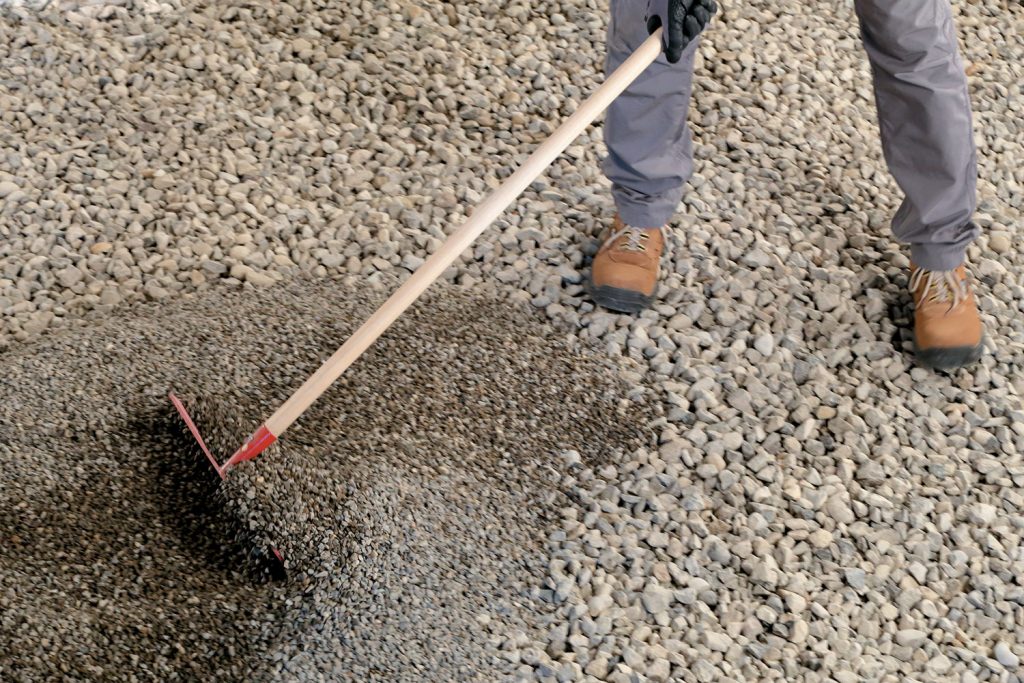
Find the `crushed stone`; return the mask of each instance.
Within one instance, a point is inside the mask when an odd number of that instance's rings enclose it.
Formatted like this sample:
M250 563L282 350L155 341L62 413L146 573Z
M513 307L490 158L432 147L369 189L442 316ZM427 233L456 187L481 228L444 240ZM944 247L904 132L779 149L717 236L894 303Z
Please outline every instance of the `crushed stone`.
M102 324L82 327L17 348L0 362L0 679L22 681L62 674L72 678L266 680L494 680L511 665L501 652L509 633L529 631L537 604L530 593L545 571L542 543L562 498L557 456L570 448L585 453L591 467L642 442L644 418L613 367L540 320L527 308L500 301L485 291L444 287L417 304L265 454L233 470L222 487L197 458L164 394L171 386L184 394L211 449L226 455L354 329L379 299L324 281L295 283L254 294L221 290L162 306L144 305ZM261 539L270 539L286 558L285 577L280 578Z

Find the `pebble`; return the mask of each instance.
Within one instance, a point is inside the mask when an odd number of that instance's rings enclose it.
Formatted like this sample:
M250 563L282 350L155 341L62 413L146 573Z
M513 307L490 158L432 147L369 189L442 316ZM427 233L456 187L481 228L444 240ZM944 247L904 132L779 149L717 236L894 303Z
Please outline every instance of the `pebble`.
M705 634L705 640L709 649L716 652L726 652L732 646L733 642L731 638L727 634L715 632L709 632Z
M1003 232L993 232L989 234L988 243L990 249L997 254L1006 254L1011 250L1012 246L1011 237L1009 233Z
M845 570L845 577L847 582L852 588L859 589L863 589L866 584L866 573L863 569L855 568Z
M651 615L658 615L667 611L670 607L673 595L671 591L655 584L649 584L645 589L642 595L642 601L645 608Z
M813 547L821 549L829 546L833 540L833 535L828 531L823 529L819 529L808 535L808 540Z
M1020 662L1019 658L1010 648L1005 642L998 642L994 648L993 655L1000 664L1010 669L1016 669Z
M764 334L757 338L754 343L754 348L765 357L770 357L774 349L774 338L769 334Z
M809 634L809 626L807 622L801 618L797 618L792 624L790 632L790 637L791 641L798 644L806 641Z
M591 598L588 604L589 611L591 616L596 618L603 614L614 604L614 600L610 594L600 594Z
M997 513L996 507L990 504L980 503L970 508L968 515L971 522L984 526L988 526L995 520Z
M896 640L899 645L911 647L920 647L927 639L927 634L921 630L915 629L902 629L896 632Z

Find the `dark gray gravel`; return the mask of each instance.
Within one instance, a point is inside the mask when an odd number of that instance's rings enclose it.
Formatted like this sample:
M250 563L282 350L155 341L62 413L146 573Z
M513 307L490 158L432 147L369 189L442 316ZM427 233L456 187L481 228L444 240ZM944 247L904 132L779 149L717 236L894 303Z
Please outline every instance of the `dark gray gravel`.
M243 293L217 290L201 298L129 310L123 317L20 346L0 363L0 680L72 680L496 680L514 664L501 654L527 638L544 603L535 599L546 569L541 546L559 499L559 452L577 448L596 466L644 438L644 418L608 365L569 343L525 309L485 294L446 287L415 307L269 452L235 470L222 490L197 461L164 397L169 386L183 391L215 452L227 453L361 321L374 302L324 281ZM275 581L258 555L270 537L287 557L287 576Z

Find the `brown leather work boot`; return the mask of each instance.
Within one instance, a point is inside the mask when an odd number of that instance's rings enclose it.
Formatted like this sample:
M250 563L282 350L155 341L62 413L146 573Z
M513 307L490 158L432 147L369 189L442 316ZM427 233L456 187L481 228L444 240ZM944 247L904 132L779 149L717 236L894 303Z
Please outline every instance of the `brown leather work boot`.
M921 363L940 370L951 370L976 362L981 357L983 340L983 329L968 275L963 265L952 271L930 271L919 268L912 263L910 284L915 306L914 342L916 356Z
M603 238L602 244L593 261L588 288L593 300L603 307L619 312L634 313L649 307L653 301L657 286L660 260L665 244L664 227L642 228L626 226L617 215L612 226Z

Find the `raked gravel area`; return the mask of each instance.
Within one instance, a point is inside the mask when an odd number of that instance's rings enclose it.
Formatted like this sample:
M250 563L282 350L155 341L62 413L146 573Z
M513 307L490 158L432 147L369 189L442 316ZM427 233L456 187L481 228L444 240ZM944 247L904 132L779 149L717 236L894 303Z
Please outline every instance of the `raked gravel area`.
M554 606L537 598L547 563L544 541L565 498L562 461L601 466L656 442L650 424L661 410L608 369L616 361L597 356L571 335L547 326L525 301L512 306L484 285L473 288L439 287L404 316L281 440L260 457L229 472L222 485L166 398L168 387L182 395L212 451L224 458L380 301L384 291L347 291L330 281L301 279L257 292L217 288L198 298L143 304L99 324L63 330L6 353L0 367L0 681L115 680L493 681L510 675L516 666L503 647L512 632L545 637L537 616ZM272 547L283 555L284 566L273 560Z
M914 367L908 330L907 257L887 229L900 197L881 160L868 73L850 3L747 0L727 3L700 47L692 112L698 168L679 212L656 306L636 318L595 310L581 290L587 261L613 209L598 162L604 152L599 125L583 135L446 276L470 292L492 284L510 304L524 302L618 361L621 375L657 404L649 416L657 444L599 464L587 452L562 458L560 513L547 532L545 568L533 575L536 611L499 640L505 663L480 677L548 681L1020 681L1024 651L1024 262L1019 218L1024 204L1024 6L1015 1L954 2L974 108L980 164L978 221L984 233L969 254L988 336L985 356L977 367L945 375ZM600 82L608 9L604 0L477 2L122 2L77 4L0 2L0 349L0 353L84 320L132 315L134 303L284 286L302 276L337 279L339 293L386 286L406 274Z

